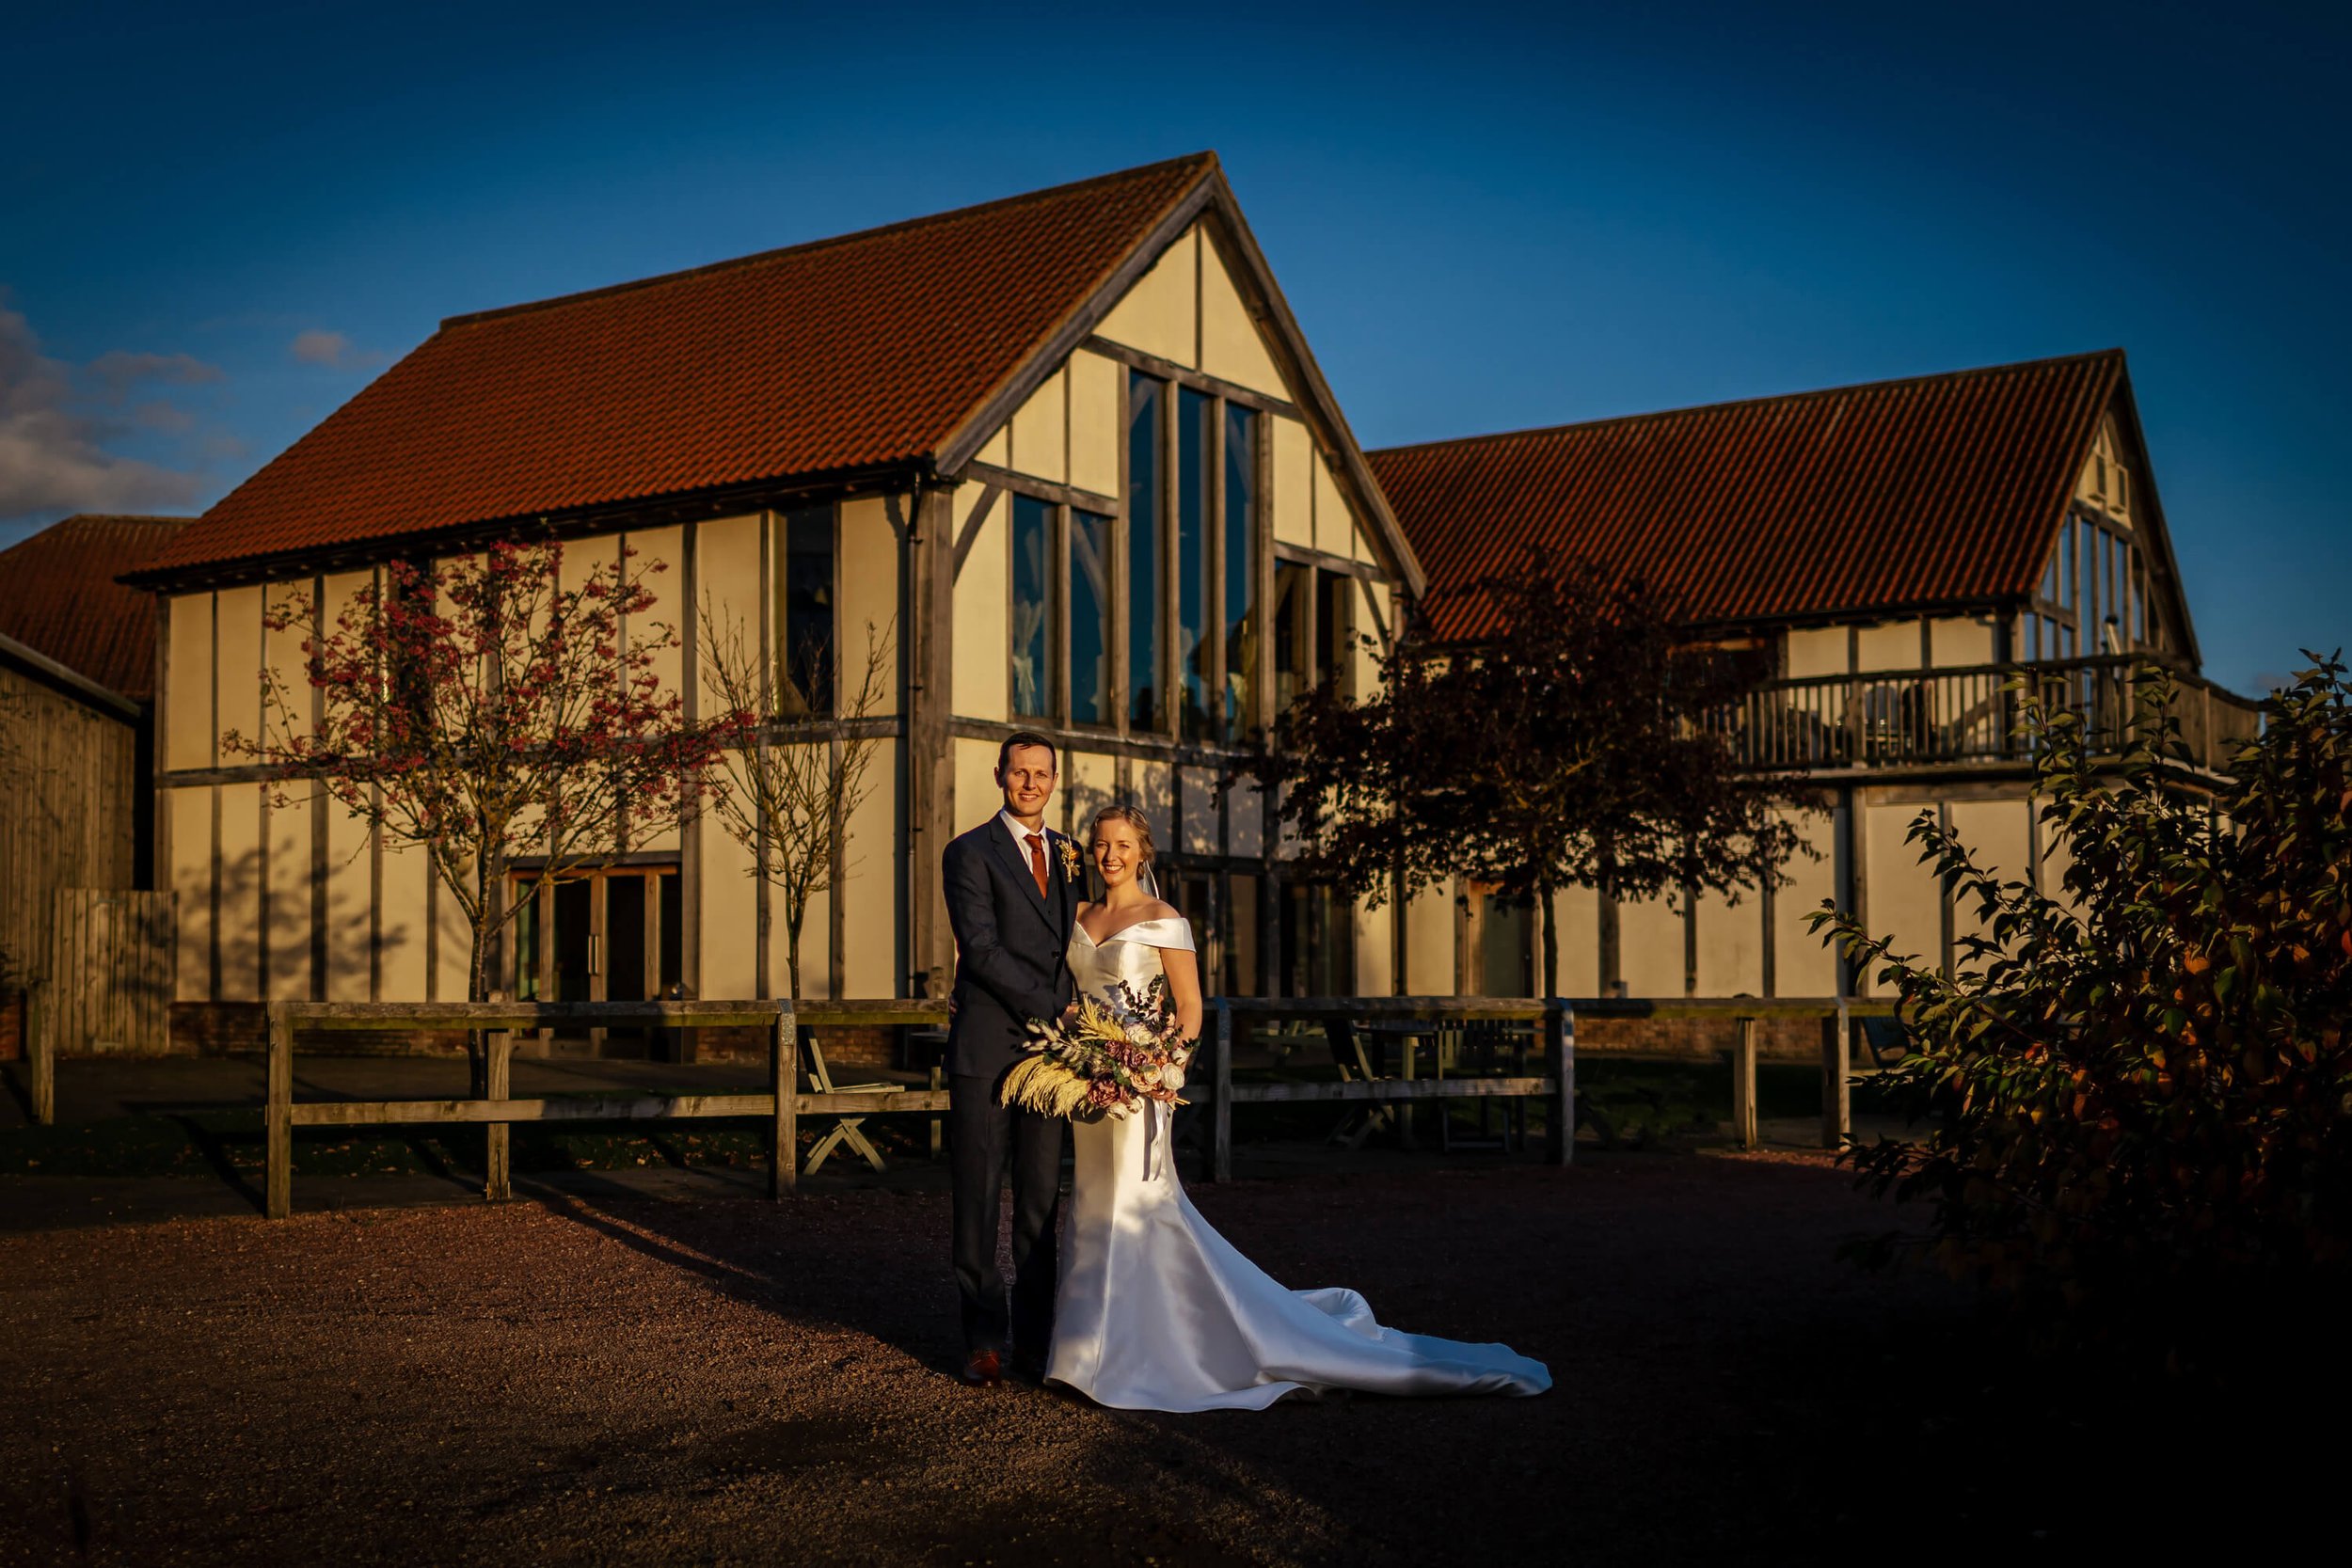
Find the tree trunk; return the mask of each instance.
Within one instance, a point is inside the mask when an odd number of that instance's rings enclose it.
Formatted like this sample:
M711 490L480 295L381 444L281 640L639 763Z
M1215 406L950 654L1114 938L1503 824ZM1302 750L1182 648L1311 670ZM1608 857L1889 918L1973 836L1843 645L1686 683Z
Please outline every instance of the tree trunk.
M1542 997L1551 999L1561 996L1558 976L1559 947L1556 911L1553 900L1553 886L1548 881L1539 881L1537 893L1538 909L1537 915L1541 925L1543 955Z
M489 932L492 916L486 870L483 856L477 855L475 868L476 894L469 965L468 1002L478 1003L489 1001ZM467 1032L470 1096L477 1099L485 1097L488 1089L487 1038L484 1031L469 1028Z
M800 908L787 910L787 961L789 996L796 1006L802 1001L802 939L805 908L804 904Z

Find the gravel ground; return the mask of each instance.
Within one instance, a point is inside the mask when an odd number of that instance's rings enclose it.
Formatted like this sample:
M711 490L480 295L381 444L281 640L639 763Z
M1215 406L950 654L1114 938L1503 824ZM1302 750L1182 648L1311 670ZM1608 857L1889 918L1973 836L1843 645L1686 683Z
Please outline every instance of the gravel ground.
M1860 1399L1904 1410L1930 1402L1899 1346L1965 1333L1961 1303L1935 1280L1861 1276L1831 1256L1837 1241L1886 1220L1820 1159L1650 1156L1595 1157L1564 1173L1530 1166L1295 1178L1196 1192L1210 1218L1283 1280L1359 1287L1387 1323L1464 1338L1505 1340L1552 1365L1557 1388L1536 1401L1337 1401L1186 1418L1118 1414L1032 1386L970 1391L958 1385L944 1195L883 1189L767 1203L570 1192L502 1206L310 1213L278 1225L229 1217L0 1237L0 1562L1042 1562L1433 1563L1540 1556L1594 1561L1800 1559L1851 1535L1851 1476L1874 1465L1844 1415ZM2005 1520L1994 1533L2025 1541L2032 1520Z

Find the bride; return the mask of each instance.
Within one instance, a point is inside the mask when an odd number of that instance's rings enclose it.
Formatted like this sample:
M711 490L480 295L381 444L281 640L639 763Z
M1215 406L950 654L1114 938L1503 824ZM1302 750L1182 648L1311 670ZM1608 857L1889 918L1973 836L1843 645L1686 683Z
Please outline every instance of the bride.
M1474 1344L1406 1334L1378 1324L1361 1295L1343 1288L1288 1291L1239 1253L1199 1214L1176 1176L1168 1148L1168 1107L1152 1102L1132 1116L1073 1125L1074 1174L1046 1376L1111 1407L1178 1412L1265 1407L1289 1394L1346 1388L1399 1395L1463 1393L1538 1394L1551 1386L1547 1368L1499 1344ZM1145 817L1132 807L1111 806L1096 814L1089 852L1106 890L1103 902L1080 905L1069 949L1069 963L1081 991L1099 994L1123 980L1139 990L1164 973L1185 1037L1198 1037L1202 1009L1199 966L1189 923L1146 888L1153 847Z

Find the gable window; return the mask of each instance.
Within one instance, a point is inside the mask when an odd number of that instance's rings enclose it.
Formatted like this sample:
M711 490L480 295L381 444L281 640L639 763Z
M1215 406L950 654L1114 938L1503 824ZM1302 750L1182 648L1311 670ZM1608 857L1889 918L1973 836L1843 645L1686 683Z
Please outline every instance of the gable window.
M1155 378L1135 372L1129 378L1128 409L1127 510L1128 722L1135 729L1152 730L1161 725L1160 588L1162 435L1163 384Z
M1254 590L1256 577L1257 414L1249 408L1228 403L1223 437L1223 573L1226 688L1222 717L1222 738L1232 739L1247 732L1255 720L1253 697L1258 670Z
M835 513L831 503L792 509L777 514L773 546L776 641L775 648L777 711L782 717L798 718L833 712L835 649Z
M1073 724L1102 725L1112 721L1111 664L1111 578L1112 518L1092 512L1072 511L1070 526L1068 580L1070 694L1069 720Z
M1213 729L1210 711L1212 650L1207 629L1213 593L1209 520L1215 401L1190 388L1179 388L1177 535L1178 663L1182 680L1182 736L1191 741L1209 738Z
M1018 494L1012 498L1012 550L1011 654L1012 710L1017 717L1041 719L1052 717L1048 710L1052 564L1052 507L1044 501Z

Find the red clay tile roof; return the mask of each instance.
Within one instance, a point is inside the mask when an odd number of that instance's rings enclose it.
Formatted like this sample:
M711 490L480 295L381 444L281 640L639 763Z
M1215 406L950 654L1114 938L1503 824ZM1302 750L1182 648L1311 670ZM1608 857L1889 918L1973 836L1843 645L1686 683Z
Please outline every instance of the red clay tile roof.
M81 515L67 518L0 552L0 632L100 685L136 702L150 701L154 693L155 601L150 593L119 585L117 577L145 567L192 519L179 517Z
M2097 426L2125 374L2120 349L2026 363L1369 452L1367 457L1429 579L1429 631L1440 641L1477 640L1499 629L1478 582L1518 568L1529 543L1554 559L1581 557L1624 569L1670 597L1692 625L1710 625L1984 603L2029 593Z
M1214 153L1201 153L972 208L580 294L445 321L438 331L211 510L153 563L160 572L731 485L879 467L928 456L1110 275L1162 217L1217 167Z

